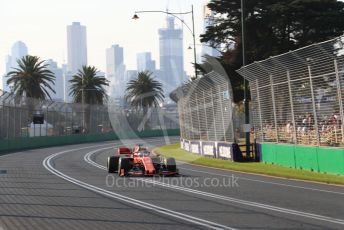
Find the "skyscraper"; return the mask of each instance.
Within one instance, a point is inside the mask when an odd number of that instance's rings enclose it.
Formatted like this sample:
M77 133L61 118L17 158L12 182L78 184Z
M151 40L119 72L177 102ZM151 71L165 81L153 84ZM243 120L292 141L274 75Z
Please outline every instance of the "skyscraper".
M2 90L5 91L9 92L10 90L10 86L6 84L8 83L7 82L8 78L6 76L11 70L11 66L12 64L11 59L11 55L7 55L5 59L5 72L2 77Z
M165 95L169 95L169 93L181 84L186 79L186 75L184 71L183 46L183 33L182 29L175 28L174 17L167 16L166 21L167 25L166 28L159 29L159 39L160 63L160 74L159 79L163 85L165 93Z
M48 65L47 68L54 74L55 78L55 85L51 85L51 86L55 91L55 93L52 92L48 89L47 89L49 94L53 100L63 101L64 99L64 81L62 68L59 68L57 64L54 60L50 59L49 59L44 63Z
M123 48L116 44L115 44L110 47L111 48L106 49L106 69L107 77L111 78L116 76L116 73L121 70L121 66L123 65L124 54L123 56Z
M149 52L144 52L140 53L137 53L137 71L142 71L147 70L153 73L156 71L155 61L153 59L152 61L151 53Z
M125 79L125 66L123 62L124 58L123 52L123 48L116 44L115 44L110 47L111 48L106 49L106 73L107 77L110 82L110 91L111 96L116 97L121 97L124 95Z
M20 41L18 41L14 43L11 49L11 54L6 57L6 72L4 75L5 75L9 72L13 70L13 68L17 68L18 66L18 62L17 64L18 59L20 59L24 56L28 55L28 49L24 42ZM12 86L7 85L7 78L4 76L3 77L3 90L6 91L10 91L10 87Z
M72 25L68 25L67 28L67 57L68 71L72 73L76 73L83 65L87 65L87 46L86 31L86 27L81 25L80 22L73 22Z

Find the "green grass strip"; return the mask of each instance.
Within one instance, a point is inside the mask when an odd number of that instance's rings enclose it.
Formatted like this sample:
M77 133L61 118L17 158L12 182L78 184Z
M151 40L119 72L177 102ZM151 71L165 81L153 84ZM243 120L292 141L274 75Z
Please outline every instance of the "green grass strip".
M251 173L267 175L274 176L291 179L295 179L318 182L326 183L331 184L337 184L344 185L344 176L327 174L308 171L284 167L281 166L263 163L244 163L234 162L218 159L206 157L202 157L196 154L193 154L181 149L180 148L180 143L173 144L167 145L154 149L154 152L166 157L173 157L177 160L197 165L206 166L222 169L232 170Z

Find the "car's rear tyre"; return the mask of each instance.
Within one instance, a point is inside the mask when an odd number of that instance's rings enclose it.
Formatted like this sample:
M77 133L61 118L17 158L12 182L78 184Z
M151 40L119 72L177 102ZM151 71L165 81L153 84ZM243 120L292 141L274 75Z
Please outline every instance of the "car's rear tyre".
M175 172L177 171L176 162L174 158L165 158L164 160L164 164L166 168L169 172Z
M118 167L119 157L117 156L110 156L109 158L108 156L107 165L108 173L114 173L118 171Z
M152 162L154 166L156 172L159 172L161 168L161 162L162 164L161 159L160 157L151 157Z
M129 158L119 158L118 167L118 174L119 176L123 176L124 173L124 176L127 175L128 171L131 169L130 160Z

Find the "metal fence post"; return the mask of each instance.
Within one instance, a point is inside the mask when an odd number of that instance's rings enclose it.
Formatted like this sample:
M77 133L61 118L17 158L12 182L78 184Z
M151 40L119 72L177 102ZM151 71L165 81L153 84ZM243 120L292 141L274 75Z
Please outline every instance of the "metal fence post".
M7 109L7 123L6 121L7 125L7 129L6 127L7 131L6 130L7 133L7 139L9 139L9 135L10 123L9 125L10 121L10 106L8 106Z
M219 99L219 100L221 112L222 125L223 127L224 141L226 141L226 130L224 120L223 104L224 97L222 92L222 99L220 94ZM218 92L221 92L221 88L222 87L218 86L219 89Z
M259 85L258 79L256 79L256 84L257 100L258 104L259 116L260 125L261 133L261 141L264 142L264 132L263 127L262 116L261 105L260 100Z
M66 107L65 112L65 131L67 131L66 128L68 124L67 121L68 123L68 110Z
M187 123L186 125L187 120L186 116L187 117L185 106L186 102L185 100L187 99L183 98L182 104L181 107L182 105L183 119L184 123L183 124L183 131L184 129L183 134L184 132L183 137L185 139L189 138L188 137L187 130L186 127L187 129Z
M98 104L97 106L96 121L96 133L101 133L103 128L102 124L103 125L100 121L99 123L99 117L100 113L99 109L100 111Z
M289 96L291 109L291 113L293 126L293 136L294 142L296 145L297 141L297 129L295 120L294 107L293 101L292 90L290 78L290 73L288 69L287 72L287 78L288 84Z
M276 136L276 140L277 144L279 142L278 127L277 119L276 115L277 117L276 108L275 97L274 93L273 78L271 74L270 76L270 80L271 92L273 107L273 111L275 127Z
M209 129L207 120L206 105L205 95L204 91L202 91L203 95L203 102L204 108L205 118L205 122L207 135L207 139L209 142L209 133L208 135Z
M342 88L340 80L338 68L338 64L336 59L334 59L334 64L336 76L336 80L337 90L338 99L340 111L341 123L342 142L344 142L344 116L343 107L342 92Z
M48 120L49 108L49 104L46 109L46 115L47 113L46 117L45 121L46 119L46 136L48 136Z
M316 110L315 97L314 93L312 77L310 64L309 66L308 64L308 69L310 85L312 101L313 112L314 120L315 129L317 142L317 145L320 146L320 136L318 128L317 114Z
M195 97L197 108L197 112L198 124L199 138L201 141L201 125L200 125L201 123L199 115L200 109L199 111L199 106L197 93L195 93Z
M61 135L61 126L60 128L61 124L61 118L62 114L61 107L57 110L57 116L58 130L58 135Z
M194 138L193 124L192 113L190 101L190 95L188 98L188 102L189 112L188 110L189 115L189 119L191 128L190 131L191 131L190 134L190 138L191 136L193 140Z
M73 131L74 123L74 108L72 105L71 110L71 125L72 135L74 131L74 129Z
M19 111L19 123L20 137L22 137L22 109L20 106Z
M214 102L213 95L213 88L211 88L211 94L210 92L211 97L212 107L213 117L214 129L215 141L219 140L217 138L217 133L215 119L216 119L215 114Z
M16 138L16 102L17 101L13 100L14 104L13 102L13 113L11 117L12 117L13 121L13 138Z
M181 125L180 128L181 136L184 140L185 138L185 133L184 129L185 124L184 113L185 112L184 109L184 100L185 99L181 98L180 99L178 102L178 106L179 120ZM180 106L179 104L180 102Z

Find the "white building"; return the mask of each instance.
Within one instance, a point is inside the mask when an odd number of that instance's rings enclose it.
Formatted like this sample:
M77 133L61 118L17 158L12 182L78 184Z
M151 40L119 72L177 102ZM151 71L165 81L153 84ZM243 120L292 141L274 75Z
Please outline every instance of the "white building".
M64 100L64 79L63 72L62 68L59 68L57 64L58 63L51 59L48 59L45 64L48 64L47 68L55 75L55 85L51 85L52 87L55 91L55 93L54 93L49 90L48 89L49 94L53 100L62 101Z
M81 25L80 22L73 22L72 25L68 25L67 28L67 59L68 71L72 73L76 73L83 65L87 65L87 44L86 27Z
M28 55L28 49L24 42L20 41L18 41L14 43L11 49L11 54L6 57L6 73L4 73L3 80L3 85L2 87L4 91L10 91L10 86L6 83L8 78L4 76L9 72L13 70L13 68L17 68L18 66L17 61L23 57L24 56Z
M153 73L156 71L156 65L154 60L152 60L152 57L150 52L144 52L140 53L137 53L137 71L142 71L147 70Z
M107 78L110 82L110 92L109 92L111 97L123 97L125 89L125 68L124 61L123 48L116 44L115 44L110 47L111 48L106 49L106 74Z

